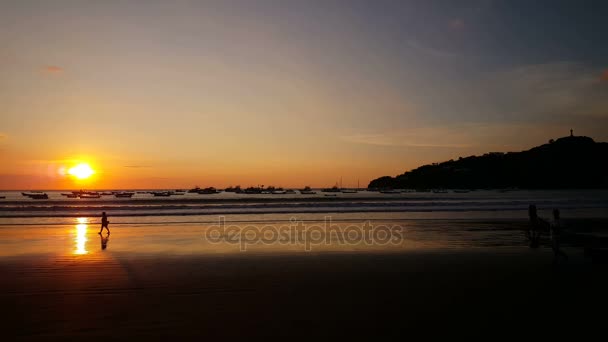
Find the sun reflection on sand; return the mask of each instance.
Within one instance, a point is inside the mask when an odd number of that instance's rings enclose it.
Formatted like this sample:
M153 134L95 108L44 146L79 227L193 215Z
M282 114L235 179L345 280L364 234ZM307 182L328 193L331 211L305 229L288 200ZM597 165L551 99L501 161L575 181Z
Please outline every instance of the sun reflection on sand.
M75 230L76 238L75 236L76 249L73 254L83 255L81 254L87 254L86 246L87 238L86 236L88 219L86 218L78 218L77 220L78 224L76 226L76 232Z

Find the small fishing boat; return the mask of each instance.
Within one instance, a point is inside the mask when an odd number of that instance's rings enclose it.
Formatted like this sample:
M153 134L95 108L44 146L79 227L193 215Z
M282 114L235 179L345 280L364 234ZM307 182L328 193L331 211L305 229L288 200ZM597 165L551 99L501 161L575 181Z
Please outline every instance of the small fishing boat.
M431 191L434 193L439 194L443 194L448 193L448 191L444 189L435 189Z
M331 188L326 188L322 189L322 192L331 192L329 193L333 192L334 193L341 192L341 189L336 185L335 185Z
M296 193L293 189L289 189L284 191L286 192L284 193L289 194L296 194Z
M117 198L130 198L135 194L131 192L124 192L122 193L117 193L113 195Z
M187 191L189 193L199 193L201 189L199 186L195 186L195 187Z
M469 193L470 191L471 190L467 190L457 189L458 190L453 190L454 193Z
M272 194L278 195L285 194L286 194L286 191L282 190L274 190L269 192Z
M337 194L324 194L324 196L329 197L337 197Z
M4 196L0 196L0 199L5 199L7 197Z
M316 192L312 190L310 186L305 186L305 188L299 190L301 194L311 195L312 194L316 194Z
M200 189L198 192L198 194L216 194L221 192L216 189L217 188L211 187L207 187L209 188Z
M163 191L159 192L152 192L153 196L158 197L170 197L171 195L171 193L167 191Z
M34 191L30 192L21 192L22 196L29 197L35 196L44 195L45 193L37 191Z
M48 199L48 195L45 193L33 193L28 196L29 197L32 199L40 200L43 199Z
M341 192L344 193L356 193L359 192L355 189L342 189Z
M245 195L246 194L261 194L263 190L259 187L250 187L244 190Z
M99 194L102 196L111 196L115 194L111 192L110 192L103 192Z
M101 198L101 195L97 193L98 194L90 193L83 193L78 196L78 197L82 199L96 199Z

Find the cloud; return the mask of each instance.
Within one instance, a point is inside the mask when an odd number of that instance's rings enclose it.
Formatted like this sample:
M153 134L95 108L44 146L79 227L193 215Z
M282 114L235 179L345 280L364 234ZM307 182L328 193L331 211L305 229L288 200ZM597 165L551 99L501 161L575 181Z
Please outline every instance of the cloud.
M456 18L449 21L448 24L449 28L456 31L461 30L465 28L465 24L464 20Z
M62 74L64 71L65 70L61 67L53 65L47 65L43 68L43 72L47 74L54 75Z
M360 133L349 135L344 135L339 138L347 143L352 143L385 147L400 147L423 148L440 148L457 149L470 147L473 142L467 135L467 131L459 127L435 127L430 126L426 127L412 127L406 131L395 131L375 133Z
M597 78L603 71L582 64L569 62L556 62L552 63L524 65L478 74L472 74L467 78L462 77L457 86L439 87L441 101L426 101L422 103L416 103L420 117L440 118L449 123L542 123L555 122L566 120L575 121L582 116L604 117L608 115L608 87Z
M601 86L597 79L598 71L577 63L562 62L524 66L515 68L493 75L484 86L486 90L485 94L491 96L488 92L501 95L502 101L492 102L495 107L526 115L532 115L542 117L554 117L562 115L590 115L607 114L608 105L606 88Z
M452 52L445 49L440 49L428 45L420 43L418 40L412 39L405 42L409 47L420 52L434 57L445 58L450 58L461 57L463 56L459 53Z

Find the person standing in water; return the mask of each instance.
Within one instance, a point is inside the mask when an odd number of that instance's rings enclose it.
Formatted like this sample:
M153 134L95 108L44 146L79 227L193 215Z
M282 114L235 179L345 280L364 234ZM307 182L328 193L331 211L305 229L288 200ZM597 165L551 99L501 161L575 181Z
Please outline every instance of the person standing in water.
M529 214L530 224L526 232L526 236L530 242L529 246L532 248L536 248L539 247L540 241L540 231L542 227L543 221L539 218L537 214L537 207L533 204L529 206Z
M563 226L562 222L560 218L560 211L557 209L553 209L553 219L550 225L550 229L551 237L552 247L554 254L554 263L558 262L560 257L566 260L568 259L567 255L560 249L560 237L562 232Z
M109 235L110 233L110 231L108 226L110 222L109 221L106 215L106 212L103 212L102 215L101 228L98 234L101 234L103 230L103 228L107 228L106 229L108 233Z

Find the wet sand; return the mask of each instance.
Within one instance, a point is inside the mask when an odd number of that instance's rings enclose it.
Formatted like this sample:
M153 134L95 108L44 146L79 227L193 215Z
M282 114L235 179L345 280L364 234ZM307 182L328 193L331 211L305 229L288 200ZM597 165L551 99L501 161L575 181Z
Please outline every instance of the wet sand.
M533 250L524 247L439 249L430 246L396 250L323 250L310 252L266 249L243 252L202 253L187 243L180 244L170 229L158 229L146 239L135 239L142 231L116 230L111 236L107 249L102 251L95 233L87 230L85 245L73 238L71 230L34 228L22 230L3 227L0 233L4 253L0 257L0 304L3 315L2 326L3 336L28 340L73 337L80 339L99 337L126 340L136 338L156 340L177 336L224 338L250 338L262 336L276 336L294 339L334 337L410 337L415 334L456 336L460 334L475 335L518 333L530 328L545 336L561 334L565 330L576 330L579 338L603 327L605 315L594 313L593 308L605 311L607 300L606 265L592 265L578 249L567 250L570 256L568 263L553 268L551 251L547 249ZM20 239L23 251L16 250L18 234L27 234Z

